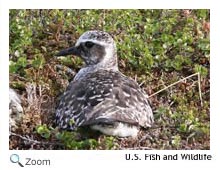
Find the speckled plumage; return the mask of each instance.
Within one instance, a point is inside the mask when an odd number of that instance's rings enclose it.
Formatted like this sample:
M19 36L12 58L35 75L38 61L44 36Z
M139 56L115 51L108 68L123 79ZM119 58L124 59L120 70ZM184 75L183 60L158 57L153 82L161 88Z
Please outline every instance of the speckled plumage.
M75 47L72 47L57 54L58 56L72 54L79 56L84 60L85 66L79 71L62 96L56 111L56 122L60 128L65 129L73 130L78 127L85 126L89 126L93 129L98 130L105 134L124 137L127 136L136 136L139 127L150 127L153 122L153 116L151 108L147 100L147 95L138 85L135 81L122 74L118 69L117 61L116 46L112 38L108 33L101 31L88 31L81 36L76 43Z

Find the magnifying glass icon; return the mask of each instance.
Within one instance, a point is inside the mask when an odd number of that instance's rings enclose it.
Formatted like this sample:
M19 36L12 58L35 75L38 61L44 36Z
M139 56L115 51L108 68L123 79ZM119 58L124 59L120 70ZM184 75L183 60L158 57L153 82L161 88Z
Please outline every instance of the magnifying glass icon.
M25 167L20 163L19 159L19 155L16 154L12 154L10 157L10 161L13 163L18 163L21 167Z

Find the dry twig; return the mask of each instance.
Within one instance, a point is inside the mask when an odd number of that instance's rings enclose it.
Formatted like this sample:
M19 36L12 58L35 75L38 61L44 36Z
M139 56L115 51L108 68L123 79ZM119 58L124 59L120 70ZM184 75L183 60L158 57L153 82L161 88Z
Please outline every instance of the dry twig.
M61 146L65 146L61 143L55 142L47 142L39 141L29 138L23 136L15 133L14 132L10 132L10 136L15 136L21 138L23 140L33 144L48 145Z
M198 72L196 73L195 73L191 75L179 80L179 81L173 83L158 91L149 96L149 98L156 95L157 94L158 94L163 91L181 82L194 76L197 76L198 78L198 84L199 94L201 105L202 107L203 105L203 103L201 89L201 82L200 73Z

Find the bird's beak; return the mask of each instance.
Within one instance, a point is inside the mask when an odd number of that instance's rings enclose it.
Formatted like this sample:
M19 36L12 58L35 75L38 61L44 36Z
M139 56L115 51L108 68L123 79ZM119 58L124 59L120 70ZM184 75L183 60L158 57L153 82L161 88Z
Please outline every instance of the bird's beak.
M62 50L55 55L56 56L60 56L73 55L80 56L80 52L75 46L73 47L72 47Z

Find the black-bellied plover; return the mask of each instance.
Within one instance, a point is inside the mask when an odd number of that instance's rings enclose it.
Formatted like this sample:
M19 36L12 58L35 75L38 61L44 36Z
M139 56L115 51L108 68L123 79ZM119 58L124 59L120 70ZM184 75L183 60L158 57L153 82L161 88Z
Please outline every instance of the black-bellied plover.
M88 31L81 35L74 47L73 47L60 51L56 56L74 55L82 58L85 63L85 65L76 75L72 82L71 82L62 96L56 111L56 122L60 128L64 129L73 130L79 127L88 126L105 134L122 137L132 136L133 137L137 136L140 127L150 127L154 121L152 110L148 102L148 96L133 79L127 77L121 73L118 69L116 45L112 37L106 32L94 30L95 31Z

